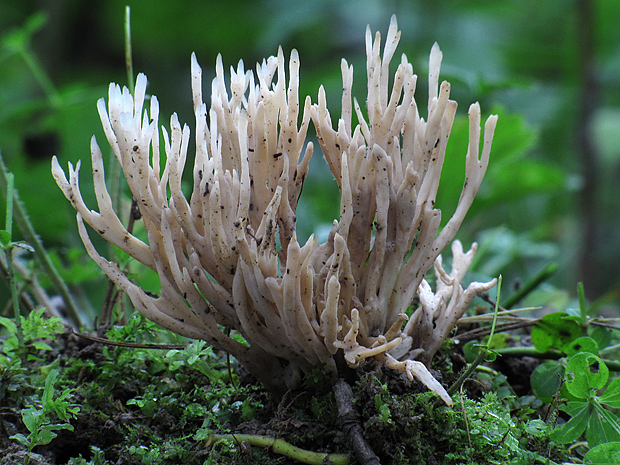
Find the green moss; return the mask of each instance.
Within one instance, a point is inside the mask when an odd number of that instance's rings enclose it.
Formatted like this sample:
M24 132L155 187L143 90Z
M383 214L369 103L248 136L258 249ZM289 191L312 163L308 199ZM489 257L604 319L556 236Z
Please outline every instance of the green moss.
M363 425L368 442L385 464L478 464L534 463L549 453L548 431L537 431L539 437L527 432L535 430L528 427L529 423L511 414L514 398L509 396L501 398L493 392L488 392L479 400L469 399L465 393L462 399L458 393L453 398L456 405L452 408L446 406L429 392L416 393L416 385L387 372L369 372L364 375L357 384L356 394L363 417Z

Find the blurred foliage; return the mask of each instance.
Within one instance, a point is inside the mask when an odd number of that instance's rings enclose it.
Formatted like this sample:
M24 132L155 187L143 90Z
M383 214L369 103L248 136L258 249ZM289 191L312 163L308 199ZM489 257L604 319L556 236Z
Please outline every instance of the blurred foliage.
M476 240L481 244L477 273L487 274L503 273L507 283L526 279L554 260L561 266L552 283L558 289L574 289L576 280L584 280L590 298L604 297L616 303L619 292L620 230L620 143L617 136L620 125L620 2L609 0L520 0L434 1L343 0L191 2L95 0L87 2L24 0L0 0L0 149L36 229L63 270L64 275L89 304L99 308L106 286L102 276L73 251L80 247L73 211L50 176L50 158L57 153L62 164L83 159L82 190L87 204L95 206L90 177L89 142L92 135L104 141L95 102L106 94L109 82L126 83L123 35L124 6L131 5L134 70L148 74L151 92L160 98L162 122L175 110L180 120L193 126L189 72L191 51L195 51L204 71L204 88L208 91L217 52L228 67L243 59L247 67L276 52L280 44L287 55L294 46L301 53L301 94L316 98L319 85L324 84L333 118L340 114L340 60L344 55L355 68L354 94L362 105L366 98L364 33L366 25L385 35L391 14L396 14L403 33L398 51L406 54L420 77L416 96L422 112L426 105L428 53L436 40L444 53L442 77L452 82L452 98L461 103L450 141L438 201L446 219L453 210L462 186L467 139L467 107L479 100L484 112L500 114L488 175L458 237L466 243ZM339 212L337 188L318 151L299 206L299 237L324 233ZM579 138L584 132L592 145L586 159ZM8 300L8 289L1 287L0 304ZM106 245L93 235L98 250L107 251ZM591 46L581 46L588 31L592 39ZM588 170L594 170L594 183L588 180Z

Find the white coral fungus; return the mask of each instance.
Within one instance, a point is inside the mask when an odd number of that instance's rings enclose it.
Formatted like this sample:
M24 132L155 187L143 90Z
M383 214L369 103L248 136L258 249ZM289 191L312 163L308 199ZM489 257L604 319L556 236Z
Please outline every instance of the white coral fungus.
M94 136L91 143L93 174L99 211L90 210L83 201L78 186L78 167L69 166L69 180L54 157L52 171L57 182L77 211L79 232L89 254L147 318L179 334L202 340L230 353L276 395L299 383L300 375L320 365L335 376L345 366L355 367L370 357L420 380L450 405L451 398L426 367L476 294L496 284L472 282L465 290L460 284L476 250L475 243L467 254L455 240L451 273L443 269L440 253L452 241L480 185L488 163L496 116L487 118L480 155L480 110L477 102L469 108L469 144L466 157L466 177L456 211L440 231L440 211L434 207L445 151L458 104L449 100L450 84L438 81L442 55L436 43L430 53L428 119L421 118L414 97L417 77L404 54L389 89L389 65L401 35L393 16L381 57L379 34L366 33L368 93L366 119L357 101L351 99L353 69L342 60L343 90L341 117L334 129L322 86L316 104L299 100L299 57L295 49L290 54L287 83L283 51L257 65L255 74L244 69L243 61L231 72L230 89L226 88L222 60L218 56L210 107L203 103L201 69L193 54L191 70L196 126L196 149L191 196L182 193L181 184L191 133L173 114L169 132L162 127L165 157L161 156L158 99L152 96L148 112L144 108L147 79L140 73L134 94L111 83L107 108L103 98L97 104L106 135L139 207L148 238L146 243L128 232L114 211L105 183L102 155ZM313 236L302 246L297 242L295 209L314 146L305 140L311 118L324 154L341 192L341 214L323 245ZM111 262L98 254L88 236L84 221L108 241L157 272L162 283L160 296L148 295ZM424 277L434 263L438 287L434 293ZM230 329L243 336L245 345L230 336ZM417 293L421 305L410 310ZM360 124L352 128L353 110Z

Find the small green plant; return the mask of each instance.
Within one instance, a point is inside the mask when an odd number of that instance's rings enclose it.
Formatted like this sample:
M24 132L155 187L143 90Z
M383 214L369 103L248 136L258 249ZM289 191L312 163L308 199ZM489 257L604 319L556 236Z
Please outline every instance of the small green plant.
M606 361L599 356L599 349L610 345L611 337L608 330L600 327L591 327L582 287L578 286L579 305L579 313L559 312L549 314L539 320L532 330L532 342L537 352L550 354L557 353L561 355L557 360L550 360L538 366L531 375L531 384L533 393L547 404L555 399L566 402L558 408L568 416L567 420L551 433L550 438L557 443L566 444L578 441L584 434L590 450L584 458L584 463L617 463L600 461L605 457L617 452L620 441L620 419L612 410L620 408L620 378L610 379L610 365L617 370L617 365L612 361ZM590 336L583 336L586 332Z
M611 336L609 330L603 327L592 325L588 315L588 309L585 302L583 287L580 283L578 287L579 305L579 312L572 311L550 313L539 320L532 329L531 335L532 343L537 352L558 358L555 360L549 360L537 367L531 375L531 384L534 394L543 401L550 402L561 388L566 371L566 366L570 358L579 353L589 353L599 356L599 350L608 346L611 340ZM561 394L565 397L565 391Z
M45 309L39 308L29 313L27 317L20 316L18 320L0 317L0 325L5 327L9 334L2 342L0 346L0 400L10 405L21 406L24 397L35 389L41 377L33 374L27 370L27 363L39 360L37 354L41 351L48 351L52 349L46 340L55 340L57 333L65 330L59 317L45 318L44 313Z
M570 415L570 419L552 433L551 438L559 443L570 443L579 439L584 432L589 446L593 447L604 443L615 442L620 442L620 418L609 410L620 408L620 378L616 378L607 385L609 377L609 370L603 361L596 355L586 352L579 352L569 359L566 368L566 379L565 386L568 393L568 402L559 409ZM596 394L605 387L603 394Z
M55 397L55 384L59 374L58 369L52 369L47 376L39 405L26 408L21 411L22 419L29 432L27 436L21 433L14 434L9 438L19 441L31 452L36 446L48 444L57 436L56 430L73 430L73 426L68 421L79 413L80 407L70 402L70 397L74 389L65 389L59 395ZM25 465L31 460L29 455L25 460Z
M170 350L165 354L170 363L169 370L174 371L184 366L194 368L207 377L210 381L215 382L220 381L225 372L213 368L215 357L212 346L207 346L206 341L198 340L189 344L182 350L178 350L174 349Z
M114 326L107 332L106 337L111 340L119 342L125 342L140 343L145 342L158 341L157 336L164 334L168 335L172 334L162 329L162 328L148 320L136 311L127 316L127 320L123 326Z
M92 456L90 460L88 461L81 456L77 458L71 458L67 465L106 465L110 463L105 459L105 455L103 451L97 447L91 446L90 448Z
M23 341L21 345L23 347L27 346L35 351L46 350L52 350L52 347L44 340L49 339L55 340L55 335L64 331L64 327L61 318L57 317L45 317L45 308L40 308L32 311L25 317L19 317L19 325L16 320L4 317L0 317L0 325L4 326L9 332L9 337L3 341L2 348L0 355L0 366L9 361L8 359L16 356L20 350L20 346L18 334L18 330L21 330ZM33 360L36 356L32 354L28 357Z
M20 316L18 320L0 317L0 324L6 328L9 334L2 342L0 346L0 401L12 403L17 406L21 405L26 394L36 389L36 384L40 382L39 377L27 371L27 362L38 361L38 352L53 350L45 340L55 340L55 335L65 330L61 321L58 317L45 318L44 313L45 309L41 308L29 313L27 317Z
M463 348L466 360L471 361L476 358L468 371L483 359L483 351L494 347L499 354L514 357L528 355L547 360L535 368L530 378L533 396L520 397L511 410L515 410L524 425L523 430L544 448L552 444L560 445L575 443L585 434L588 448L584 463L617 463L603 460L617 452L620 445L620 420L615 413L620 406L620 379L610 376L610 371L620 371L620 366L617 361L602 358L603 352L609 352L614 337L611 331L614 327L591 316L592 308L586 305L583 287L580 283L578 287L579 309L552 313L536 320L531 333L532 347L507 347L508 335L500 345L496 337L491 346L495 324L491 325L489 340L485 347L470 341ZM562 403L559 409L563 413L560 427L555 427L558 401ZM542 404L547 404L548 411L546 415L539 412L541 419L535 417ZM488 374L479 372L477 380L485 384L483 378ZM447 391L452 393L462 377ZM506 317L507 311L502 311L502 316ZM494 371L485 366L485 371ZM496 374L491 380L500 378ZM519 319L512 320L519 325ZM467 412L464 405L463 410L467 417ZM504 323L504 327L511 325Z
M495 392L487 392L480 401L474 401L465 397L458 399L462 406L468 434L468 442L470 449L481 450L488 450L495 449L493 456L495 460L490 458L489 463L501 463L502 459L506 460L530 453L522 447L519 440L524 433L524 425L519 423L517 419L512 417L506 405L506 399L500 399ZM464 458L462 451L447 456Z
M530 381L533 392L537 397L547 403L551 402L554 396L562 389L561 395L565 396L566 392L562 385L565 376L567 364L572 356L581 353L590 353L595 355L599 354L598 346L595 340L586 336L577 338L562 345L562 352L564 356L556 360L548 360L537 367L532 373Z

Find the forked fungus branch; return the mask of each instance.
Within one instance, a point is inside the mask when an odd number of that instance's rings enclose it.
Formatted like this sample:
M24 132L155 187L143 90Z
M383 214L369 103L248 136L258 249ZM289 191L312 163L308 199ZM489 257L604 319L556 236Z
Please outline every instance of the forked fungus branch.
M451 398L428 370L431 360L476 294L496 284L473 282L464 290L460 284L473 258L476 244L465 254L460 243L453 240L480 185L488 163L496 116L487 119L481 148L480 109L476 103L469 108L469 144L466 157L466 177L456 212L440 230L440 211L434 208L445 151L458 104L449 99L450 84L438 81L442 55L437 44L431 49L427 119L422 118L414 98L417 77L403 54L390 88L389 64L401 36L393 17L381 57L379 34L366 33L368 93L367 118L351 95L353 69L342 60L343 88L342 113L334 129L322 86L316 104L299 99L299 54L293 49L288 64L288 82L283 51L257 65L255 74L244 69L243 61L231 71L230 88L226 88L222 60L218 56L210 108L203 102L201 69L192 55L192 85L196 124L196 152L191 195L182 193L182 179L191 133L173 114L169 131L162 127L164 147L160 147L158 100L151 96L149 110L144 109L147 78L140 73L134 94L111 83L107 108L103 98L97 103L105 133L140 209L147 235L146 243L128 232L114 211L106 186L101 152L93 136L91 150L98 211L91 210L83 203L78 184L79 167L69 166L69 180L54 157L52 171L57 182L77 211L79 232L89 254L147 318L179 334L203 340L232 355L277 396L298 383L304 373L320 365L335 377L345 364L354 368L370 357L420 380L450 405ZM325 244L312 237L303 245L297 243L295 209L314 148L305 138L312 118L320 145L341 192L340 221L335 221ZM160 296L148 295L114 264L100 255L91 243L84 223L135 259L158 273L162 284ZM452 242L452 271L444 270L440 254ZM437 283L435 292L424 278L434 264ZM242 335L246 344L232 338L230 329ZM420 307L410 308L417 294ZM352 127L353 111L360 123Z

